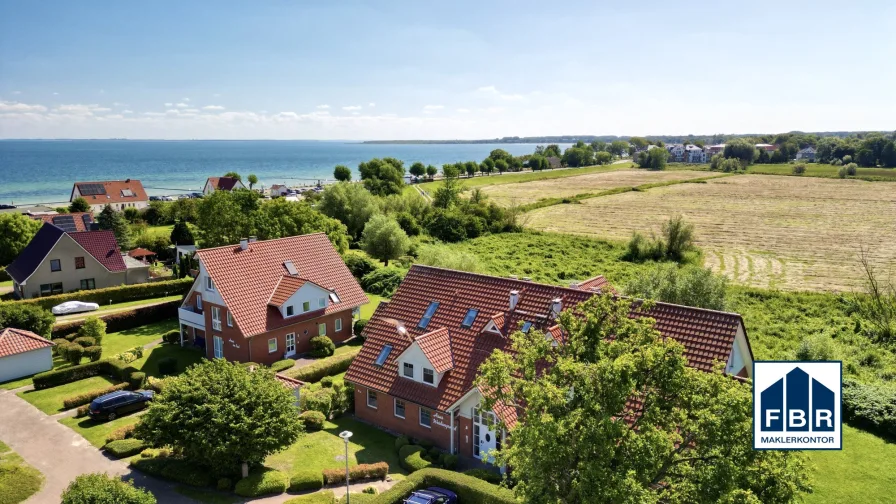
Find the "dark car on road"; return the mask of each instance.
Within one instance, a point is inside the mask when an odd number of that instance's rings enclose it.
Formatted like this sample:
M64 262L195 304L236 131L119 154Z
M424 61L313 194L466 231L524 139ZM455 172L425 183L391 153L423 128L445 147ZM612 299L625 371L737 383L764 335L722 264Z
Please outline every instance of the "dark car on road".
M418 490L411 494L409 498L404 501L407 504L456 504L458 501L457 496L454 492L438 487L430 487L424 490Z
M111 420L146 407L153 398L153 391L117 391L99 397L90 403L88 413L90 418L95 420L104 419Z

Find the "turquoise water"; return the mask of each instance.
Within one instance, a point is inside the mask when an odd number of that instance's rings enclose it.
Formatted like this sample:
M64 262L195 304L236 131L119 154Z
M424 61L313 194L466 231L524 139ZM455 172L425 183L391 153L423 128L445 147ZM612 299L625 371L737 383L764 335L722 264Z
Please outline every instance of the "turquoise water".
M229 171L237 171L245 178L250 173L256 174L262 186L280 183L291 185L313 184L318 180L332 178L333 166L341 164L351 167L357 179L357 167L360 162L376 157L395 157L404 161L406 168L416 161L436 165L471 160L481 161L492 149L501 148L515 155L532 153L536 146L531 144L421 144L391 145L314 141L209 141L50 140L44 141L0 141L0 203L28 204L68 202L74 181L140 179L150 195L173 194L185 191L200 191L208 176L220 176Z

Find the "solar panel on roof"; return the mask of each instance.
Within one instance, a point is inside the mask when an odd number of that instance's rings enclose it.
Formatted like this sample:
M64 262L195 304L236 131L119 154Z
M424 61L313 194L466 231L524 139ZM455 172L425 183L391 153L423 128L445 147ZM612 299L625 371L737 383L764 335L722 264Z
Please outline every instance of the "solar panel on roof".
M62 215L58 216L55 216L52 218L53 224L60 228L67 233L76 232L77 228L73 216L69 215Z
M87 184L79 184L78 189L82 196L91 196L107 194L105 188L103 184L89 183Z

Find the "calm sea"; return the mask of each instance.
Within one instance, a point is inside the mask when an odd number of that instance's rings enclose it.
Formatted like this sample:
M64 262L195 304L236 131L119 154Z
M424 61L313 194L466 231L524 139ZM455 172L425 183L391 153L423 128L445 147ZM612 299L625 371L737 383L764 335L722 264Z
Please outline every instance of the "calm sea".
M28 204L68 202L74 181L140 179L150 195L175 194L186 191L200 191L207 177L235 171L245 177L252 172L258 176L260 185L267 186L277 183L292 185L309 185L320 179L331 179L334 166L341 164L351 167L357 179L357 167L360 162L373 158L391 156L405 161L406 168L416 161L436 165L471 160L481 161L492 149L501 148L515 155L532 153L536 146L532 144L369 144L325 141L140 141L124 140L14 141L0 141L0 203Z

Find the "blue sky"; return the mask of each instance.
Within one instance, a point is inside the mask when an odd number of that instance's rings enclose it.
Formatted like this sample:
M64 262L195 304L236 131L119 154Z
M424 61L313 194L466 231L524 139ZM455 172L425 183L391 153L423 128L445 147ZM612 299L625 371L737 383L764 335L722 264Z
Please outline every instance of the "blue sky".
M889 1L819 2L619 2L337 2L103 1L73 2L0 0L0 138L186 138L369 139L488 138L513 135L608 134L622 135L896 129L896 3Z

